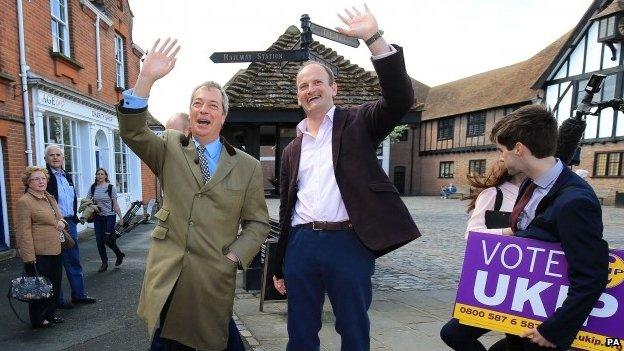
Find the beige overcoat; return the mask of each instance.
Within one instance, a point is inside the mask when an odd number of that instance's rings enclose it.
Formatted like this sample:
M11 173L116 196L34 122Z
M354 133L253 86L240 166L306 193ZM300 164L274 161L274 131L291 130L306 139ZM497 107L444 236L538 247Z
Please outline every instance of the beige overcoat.
M269 233L268 214L264 197L262 172L259 161L224 142L216 172L208 183L204 183L199 165L195 161L197 157L195 144L192 140L184 147L180 132L167 130L161 138L149 130L146 124L146 112L126 114L118 110L120 133L123 140L158 177L165 195L162 207L154 216L160 221L153 231L137 314L147 323L149 335L153 335L161 310L172 290L176 285L161 336L201 350L222 350L226 348L228 333L228 324L232 312L237 266L225 256L230 249L238 256L243 267L247 267L260 248Z

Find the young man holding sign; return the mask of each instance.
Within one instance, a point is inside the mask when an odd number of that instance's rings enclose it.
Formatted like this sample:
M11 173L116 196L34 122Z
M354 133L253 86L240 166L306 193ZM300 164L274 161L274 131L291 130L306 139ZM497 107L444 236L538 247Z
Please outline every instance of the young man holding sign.
M496 123L492 130L490 137L497 147L501 158L511 175L521 171L529 177L520 187L518 198L511 215L510 224L506 234L551 242L560 242L568 263L568 276L570 284L567 296L560 308L540 325L523 333L522 337L529 337L534 346L526 342L525 349L568 349L603 291L607 283L609 258L607 243L602 238L603 224L600 204L592 188L582 179L554 157L557 143L557 121L544 106L530 105L518 109Z

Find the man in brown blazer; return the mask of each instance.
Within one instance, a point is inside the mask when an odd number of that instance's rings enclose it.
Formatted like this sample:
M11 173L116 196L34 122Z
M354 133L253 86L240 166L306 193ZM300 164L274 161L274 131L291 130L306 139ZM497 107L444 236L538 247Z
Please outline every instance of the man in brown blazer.
M373 64L378 74L382 96L379 100L351 108L334 107L333 98L338 91L331 70L317 63L304 64L297 76L297 90L298 102L307 116L297 127L297 136L283 151L280 175L280 235L278 245L278 271L274 279L275 288L282 293L288 292L288 327L289 339L287 350L318 350L322 308L325 291L329 297L336 319L336 330L341 336L342 350L368 350L370 346L368 310L372 297L371 277L374 272L374 259L421 236L399 194L378 163L376 152L377 147L401 120L413 104L414 94L405 68L402 49L386 43L374 17L367 7L362 14L355 8L341 18L349 29L341 29L342 33L364 40L371 52Z
M258 160L231 146L219 135L229 108L227 95L217 83L207 82L200 85L192 93L189 113L191 134L187 136L177 131L167 129L161 138L150 131L146 123L147 98L153 84L174 68L177 50L176 41L167 40L161 47L156 42L145 58L134 88L124 92L118 110L120 133L124 141L158 177L165 194L162 208L154 215L159 221L153 232L137 314L147 323L150 335L154 335L152 350L225 350L228 339L228 325L232 312L237 266L247 267L260 248L269 231L267 206L264 197L262 171ZM160 332L154 333L158 324Z

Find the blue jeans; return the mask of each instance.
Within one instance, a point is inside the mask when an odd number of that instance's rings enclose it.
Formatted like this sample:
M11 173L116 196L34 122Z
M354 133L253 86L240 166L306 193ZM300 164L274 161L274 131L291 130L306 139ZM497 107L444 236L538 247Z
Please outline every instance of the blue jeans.
M75 243L74 247L70 249L63 249L61 255L62 261L71 290L71 299L81 299L87 297L85 289L83 270L80 261L79 249L77 233L77 226L72 217L64 217L68 224L67 229ZM59 304L63 304L65 300L63 295L62 288L57 295Z
M119 257L122 253L115 242L111 243L106 241L106 234L115 234L115 229L116 215L112 214L114 215L104 216L96 215L94 222L94 228L96 237L96 241L98 250L102 263L107 263L108 259L106 249L106 245Z
M291 229L285 257L284 274L288 298L288 331L289 337L287 351L304 351L319 350L320 344L318 334L322 324L321 318L325 294L327 292L336 318L335 329L341 337L341 350L370 350L370 322L367 312L372 302L372 288L371 277L374 272L374 254L362 244L353 230L335 231L317 231L300 227L296 227Z

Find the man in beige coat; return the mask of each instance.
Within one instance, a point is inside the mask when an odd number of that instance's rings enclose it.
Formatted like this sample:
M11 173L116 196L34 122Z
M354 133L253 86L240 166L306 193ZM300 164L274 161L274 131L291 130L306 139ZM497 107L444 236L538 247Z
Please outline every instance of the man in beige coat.
M205 82L192 92L190 110L190 137L169 129L161 138L152 133L146 125L147 98L153 84L172 70L179 47L168 39L160 48L157 41L146 56L134 88L124 92L124 97L118 107L120 131L123 140L150 168L158 177L166 195L162 207L154 216L160 220L153 233L137 314L148 324L148 331L152 336L159 323L161 332L154 335L152 350L163 348L170 350L222 350L226 348L228 336L228 323L232 312L237 266L247 267L259 250L269 231L267 206L264 197L261 168L258 160L232 147L219 135L227 114L228 100L222 88L214 82Z

